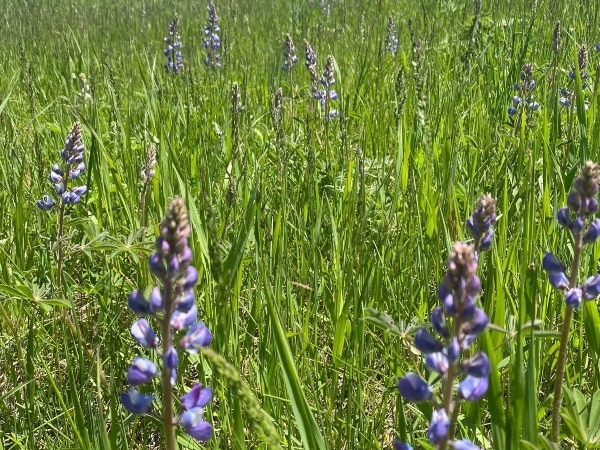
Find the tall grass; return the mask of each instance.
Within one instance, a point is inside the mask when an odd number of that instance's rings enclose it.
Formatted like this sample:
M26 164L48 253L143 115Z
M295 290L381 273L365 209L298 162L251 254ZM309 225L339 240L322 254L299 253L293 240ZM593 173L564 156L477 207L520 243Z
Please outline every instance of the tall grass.
M487 400L463 410L460 431L486 449L520 448L528 440L535 449L538 433L549 434L552 390L563 302L548 286L540 266L543 251L560 248L567 256L573 249L553 219L584 159L599 160L598 90L587 90L588 110L577 104L573 118L557 104L557 92L581 44L600 41L599 3L495 1L483 3L477 36L472 36L473 8L471 1L216 1L221 29L223 68L205 69L202 43L206 12L204 2L141 0L7 0L2 7L0 101L0 419L0 449L163 448L155 419L129 416L118 401L133 352L129 328L134 316L125 308L128 293L154 283L145 265L170 197L183 196L189 209L195 264L200 273L197 307L215 336L212 347L236 368L257 396L264 413L275 422L282 449L386 449L397 436L428 448L424 432L431 410L402 405L395 388L397 377L421 364L408 336L413 326L427 320L451 242L466 237L464 223L481 192L498 196L499 219L493 249L482 258L483 304L494 326L481 340L494 366ZM36 209L35 202L50 186L45 177L75 119L81 121L86 152L88 195L65 219L63 289L56 291L56 216ZM181 362L198 381L213 386L216 399L207 415L217 431L207 448L267 448L258 431L249 425L244 402L201 354ZM565 381L590 397L600 386L600 318L595 303L588 303L575 316ZM301 39L307 38L317 53L319 68L334 54L340 117L329 122L310 95L310 77L300 61L292 75L281 70L285 33L293 38L301 59ZM542 106L533 127L514 128L506 112L523 62L534 61L537 100ZM179 15L185 67L178 77L163 73L162 39L175 12ZM145 224L140 209L140 173L150 143L157 143L156 175L145 190ZM556 84L552 84L552 29L559 18L563 27L563 48L557 59ZM395 58L383 50L389 15L398 23L399 51ZM271 97L281 86L284 98L281 135L271 118ZM598 248L582 255L582 265L590 274L597 270ZM240 117L232 117L231 84L239 86ZM598 88L598 54L590 51L593 87ZM177 437L181 448L200 448L183 433ZM81 72L90 86L91 100L82 95ZM405 82L397 92L396 75L402 68ZM576 437L565 434L565 446L575 448ZM74 321L76 335L62 318L64 313ZM395 111L403 96L407 96L396 121Z

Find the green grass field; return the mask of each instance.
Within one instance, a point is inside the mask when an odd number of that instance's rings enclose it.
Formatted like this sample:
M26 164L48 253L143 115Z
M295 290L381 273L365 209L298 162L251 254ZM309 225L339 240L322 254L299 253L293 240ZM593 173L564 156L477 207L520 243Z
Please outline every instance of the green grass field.
M212 349L237 370L218 368L213 354L181 356L178 396L197 381L213 386L214 398L205 415L216 431L207 449L272 448L318 450L389 449L393 439L402 438L417 448L434 449L425 437L432 406L403 404L396 388L398 377L409 371L425 372L410 333L429 318L452 242L470 239L464 224L483 192L497 197L498 221L492 249L481 257L482 304L493 325L478 342L487 351L493 366L487 399L462 407L458 433L485 449L538 448L538 435L549 435L553 387L564 301L549 285L540 264L548 250L569 261L573 243L554 219L584 161L600 159L599 85L600 3L595 1L543 0L485 0L478 16L471 1L396 0L215 0L221 31L223 67L205 68L203 43L207 14L205 1L115 0L5 0L0 17L0 388L0 449L165 449L158 419L129 415L118 400L132 357L145 353L129 334L135 316L127 308L127 295L136 287L148 293L155 282L146 264L169 200L179 195L187 202L192 231L191 247L200 278L196 291L199 316L213 331ZM54 194L48 175L75 120L82 123L86 170L81 177L89 189L79 205L67 209L62 240L63 262L58 283L58 209L46 212L35 207L42 194ZM593 300L575 312L566 371L566 386L576 386L589 399L600 387L600 316ZM303 38L316 50L319 75L329 54L334 55L338 118L326 120L325 111L311 96L309 72L305 69ZM523 63L534 63L535 99L541 106L530 121L518 121L507 114ZM559 106L560 88L569 85L568 73L583 43L589 45L588 88L574 82L578 103L567 109ZM185 69L177 76L164 72L163 40L174 14L178 13ZM563 448L598 448L600 440L585 423L579 436L563 425ZM151 142L157 145L157 165L143 202L140 175ZM285 33L293 37L299 61L293 71L281 71ZM582 278L597 272L600 250L592 245L582 256ZM395 19L400 44L396 55L385 51L388 17ZM178 430L180 449L205 447ZM561 51L553 52L553 29L561 21ZM273 113L273 100L279 87L283 96L282 111ZM235 82L240 96L231 99Z

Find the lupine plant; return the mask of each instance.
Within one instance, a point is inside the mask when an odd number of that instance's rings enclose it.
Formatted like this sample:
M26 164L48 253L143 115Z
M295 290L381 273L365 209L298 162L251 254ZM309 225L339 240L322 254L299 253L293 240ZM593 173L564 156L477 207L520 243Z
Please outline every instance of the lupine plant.
M573 64L568 74L569 83L567 87L562 87L560 90L561 97L559 99L559 103L562 107L571 108L575 103L575 91L574 87L575 81L575 67ZM589 72L585 70L588 67L589 57L587 45L583 44L580 48L578 54L578 65L582 82L582 89L585 91L588 87Z
M305 60L305 66L309 72L311 81L311 94L313 98L320 98L320 95L318 86L319 78L317 72L317 56L313 49L306 39L304 40Z
M164 38L165 47L164 52L164 56L167 58L164 66L167 73L171 72L175 75L179 73L183 68L183 56L181 51L182 47L181 36L179 35L178 28L179 19L177 13L174 18L170 23L168 29L168 36Z
M563 292L566 307L563 320L560 347L555 373L555 379L552 415L552 442L558 442L560 431L560 410L562 399L562 392L567 354L567 348L574 311L580 307L583 301L588 301L596 298L600 293L600 274L593 275L580 284L579 277L580 261L585 245L593 245L600 235L600 219L594 217L598 210L598 201L596 197L598 193L600 177L599 165L588 160L584 165L567 198L567 206L560 209L557 213L557 220L559 224L570 232L573 243L573 256L569 273L566 266L553 253L546 253L543 258L543 268L548 274L550 284L555 288Z
M294 68L298 61L296 53L296 49L292 39L290 35L286 33L284 44L283 57L284 55L284 62L282 65L282 71L290 71Z
M515 124L515 129L519 129L522 118L522 113L525 113L527 121L526 123L531 126L533 125L533 118L532 113L540 109L540 104L534 100L533 92L536 83L533 77L533 64L529 62L524 64L523 65L520 75L521 83L516 83L512 86L517 93L512 99L512 105L508 109L508 113L511 117L517 115L517 120Z
M441 390L435 395L433 387L416 373L409 372L399 380L398 391L409 402L430 402L435 406L427 433L428 440L439 450L449 447L459 450L474 450L480 448L467 439L457 440L454 434L462 401L479 401L487 391L489 383L490 363L486 354L480 351L470 356L470 351L476 338L486 330L488 318L484 311L476 306L476 300L481 291L481 283L477 275L479 252L490 249L493 233L492 226L496 223L495 199L484 194L478 201L476 209L466 224L473 237L473 243L455 242L448 258L446 275L437 292L442 304L431 311L430 320L435 336L424 327L418 329L414 338L415 347L423 354L425 367L437 375L433 381L441 381ZM394 441L395 450L407 450L412 448L409 444L399 441ZM455 393L455 381L459 380Z
M218 32L221 30L217 23L218 19L216 8L212 0L207 4L208 17L207 24L204 28L204 47L206 54L204 62L207 67L213 67L220 68L222 65L222 58L219 52L221 45L221 41Z
M325 117L329 118L329 119L338 117L339 113L337 109L331 109L331 101L338 101L338 95L336 91L330 88L335 84L334 71L334 59L332 55L329 55L326 62L325 68L322 75L319 80L319 81L323 88L313 93L313 97L320 102L320 105L324 107L325 113Z
M212 425L203 419L204 409L212 397L212 390L198 383L180 398L180 412L176 414L173 402L174 389L176 382L179 357L175 344L177 340L179 349L194 353L200 348L208 346L213 338L205 323L197 321L197 309L193 289L198 280L198 272L192 264L192 253L187 243L190 231L186 206L181 198L175 198L170 204L160 228L160 235L156 241L156 249L150 256L148 261L151 272L160 280L162 286L153 288L147 299L140 290L134 290L128 297L128 307L137 315L142 317L135 322L131 328L132 335L142 347L153 350L162 362L160 377L162 411L158 413L152 410L154 386L149 386L146 393L139 392L136 387L152 383L153 379L159 376L159 369L153 360L142 357L136 357L127 372L127 381L130 386L129 390L121 395L121 400L126 409L132 414L149 414L161 420L163 425L167 450L176 450L175 426L180 425L191 436L200 441L208 441L213 435ZM147 318L151 318L159 325L161 339L157 336Z
M54 185L55 194L60 198L60 207L58 217L57 248L57 289L61 290L63 255L63 240L65 216L67 209L72 207L80 202L82 197L87 191L87 186L83 185L71 187L70 183L75 182L84 171L86 167L84 161L84 153L85 147L82 140L81 130L81 126L79 122L75 122L65 142L63 150L61 152L61 164L55 163L52 168L49 175L49 179ZM45 211L49 211L57 204L51 195L45 194L37 203L38 208Z

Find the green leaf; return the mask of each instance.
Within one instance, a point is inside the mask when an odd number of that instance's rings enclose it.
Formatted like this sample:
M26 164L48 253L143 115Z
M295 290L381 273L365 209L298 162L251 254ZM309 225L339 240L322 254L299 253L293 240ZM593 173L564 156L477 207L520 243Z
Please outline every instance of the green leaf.
M315 418L311 410L302 387L294 360L295 358L291 350L277 310L275 306L274 296L272 288L267 279L265 270L263 274L263 286L267 303L268 315L274 334L274 344L278 355L286 389L288 393L295 418L297 423L297 427L302 439L302 443L305 450L325 450L328 448L322 435L319 429Z
M365 307L364 310L365 316L363 320L376 326L386 331L388 331L398 336L402 336L403 334L391 317L387 313L381 312L373 308L369 307Z

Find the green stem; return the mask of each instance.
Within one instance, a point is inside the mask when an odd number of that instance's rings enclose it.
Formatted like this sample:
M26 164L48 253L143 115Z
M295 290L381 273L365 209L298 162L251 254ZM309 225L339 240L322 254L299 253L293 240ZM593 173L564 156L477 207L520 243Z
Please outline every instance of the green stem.
M454 387L454 379L456 375L456 362L450 364L445 378L443 397L443 407L447 414L451 416L450 424L447 435L439 444L438 450L445 450L449 440L454 438L455 429L459 411L460 409L460 404L458 401L453 404L452 400ZM456 316L454 326L454 336L458 339L462 323L461 317L462 311L458 310Z
M294 90L293 81L292 70L291 67L289 71L290 79L290 89L291 111L291 115L292 135L294 132L295 121L294 118Z
M562 389L564 382L564 376L566 364L567 348L574 308L571 306L567 306L562 327L561 340L555 379L554 393L552 413L552 442L558 443L560 435L560 423L561 421L560 410L562 399ZM578 273L583 244L581 232L575 238L574 254L569 283L569 288L574 288L577 284Z
M141 228L145 228L146 224L146 197L148 184L148 180L144 184L142 191L140 200L141 218Z
M569 120L567 136L567 142L565 159L567 160L569 156L570 151L570 147L573 146L571 142L573 129L575 114L575 101L576 103L575 95L575 91L570 98L571 104L569 112Z
M61 204L58 218L59 226L57 237L57 269L56 282L57 290L60 294L62 286L62 274L63 252L63 245L64 223L65 203L60 198ZM65 179L65 190L67 189Z
M175 433L175 429L173 423L173 405L172 398L173 392L171 382L171 369L167 367L163 360L162 376L163 410L163 417L162 417L164 428L166 444L166 450L176 450L177 448ZM165 356L172 345L172 338L169 318L171 315L173 303L173 279L166 279L164 287L165 292L164 299L165 312L162 321L162 355Z
M443 407L448 415L449 412L454 419L456 410L456 413L459 409L459 403L456 404L454 410L451 410L452 406L453 389L454 385L455 369L455 364L450 364L448 370L446 374L446 378L444 386L443 397ZM451 432L455 427L455 422L451 421L450 427L446 436L439 445L439 450L445 450L450 436L453 436L453 432Z

